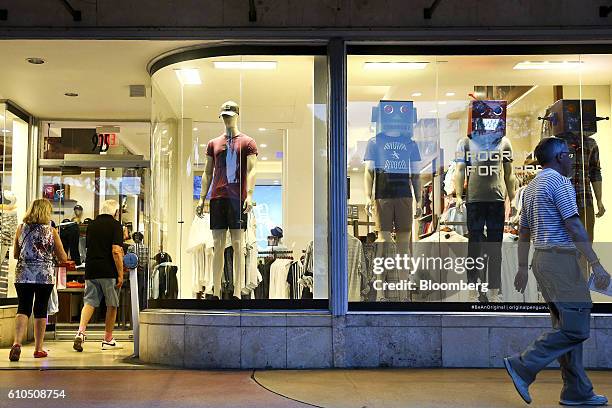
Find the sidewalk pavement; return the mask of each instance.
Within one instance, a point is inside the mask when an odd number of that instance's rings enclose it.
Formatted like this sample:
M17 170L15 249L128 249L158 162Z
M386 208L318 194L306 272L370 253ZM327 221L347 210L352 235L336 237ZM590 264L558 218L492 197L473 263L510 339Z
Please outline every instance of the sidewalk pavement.
M471 408L520 407L525 405L516 393L504 370L494 369L392 369L358 370L253 371L219 371L122 369L118 370L15 370L0 370L0 407L43 407L47 408L98 407L138 408L187 407L233 407L272 408L281 407L296 408L312 406L342 408L414 407L423 408L444 407ZM533 407L558 407L558 398L561 386L559 370L550 370L541 373L531 392L534 399ZM42 390L64 390L66 398L52 399L9 399L9 390ZM589 372L598 392L612 396L612 371Z

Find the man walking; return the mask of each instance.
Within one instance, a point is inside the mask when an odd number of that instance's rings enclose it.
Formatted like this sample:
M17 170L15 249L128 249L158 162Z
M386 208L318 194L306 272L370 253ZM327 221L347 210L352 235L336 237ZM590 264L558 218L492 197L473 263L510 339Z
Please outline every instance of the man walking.
M82 353L86 328L96 308L100 306L103 297L106 304L105 333L102 345L103 350L120 348L118 344L113 337L113 333L119 302L119 291L123 283L123 231L120 222L116 220L119 213L119 206L116 200L106 200L103 204L100 214L95 220L88 225L86 242L87 250L86 257L84 306L81 313L80 326L74 340L73 348Z
M518 392L525 402L530 403L529 385L534 382L537 374L556 358L560 362L564 385L560 397L560 404L572 406L585 405L607 405L607 397L596 394L583 366L583 343L590 336L590 313L592 305L589 290L578 263L578 250L586 257L595 275L597 287L607 287L611 278L601 264L591 245L587 232L579 219L575 191L568 177L572 171L572 156L565 141L559 138L551 137L542 140L535 149L535 155L543 169L527 187L524 193L520 220L519 267L515 280L515 288L523 294L527 283L530 240L533 240L535 250L532 261L533 272L544 297L550 309L553 329L543 334L520 354L504 358L504 364Z

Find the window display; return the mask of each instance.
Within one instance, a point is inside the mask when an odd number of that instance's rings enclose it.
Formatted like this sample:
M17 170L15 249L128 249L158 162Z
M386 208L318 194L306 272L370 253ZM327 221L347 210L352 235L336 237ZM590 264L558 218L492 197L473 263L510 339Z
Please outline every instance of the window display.
M608 223L604 204L606 193L601 185L606 174L604 145L609 152L611 79L605 67L612 60L608 55L484 56L349 55L348 60L348 92L349 254L349 302L399 302L405 305L432 302L443 304L468 303L474 305L470 310L518 310L512 304L532 304L537 308L543 297L531 271L525 292L515 290L514 279L518 269L518 227L524 189L541 170L532 151L543 137L557 136L567 141L575 170L570 178L576 192L579 214L598 253L606 253ZM536 69L538 60L555 61L579 61L575 64L544 64L545 69ZM594 302L607 300L593 292ZM590 269L586 262L582 269L587 277Z
M174 267L178 289L169 295L161 289L150 291L149 296L154 302L175 299L200 299L202 308L223 300L245 302L249 301L327 299L327 135L326 112L327 86L325 57L278 55L234 56L190 58L162 67L153 73L153 140L152 161L153 195L151 221L152 255L163 255L151 268ZM163 287L163 271L152 277L151 287Z
M12 252L16 230L26 212L27 195L28 145L30 126L24 113L16 114L16 108L8 103L0 103L0 129L2 133L0 137L0 253L0 298L16 298L16 292L14 288L16 260L13 259Z

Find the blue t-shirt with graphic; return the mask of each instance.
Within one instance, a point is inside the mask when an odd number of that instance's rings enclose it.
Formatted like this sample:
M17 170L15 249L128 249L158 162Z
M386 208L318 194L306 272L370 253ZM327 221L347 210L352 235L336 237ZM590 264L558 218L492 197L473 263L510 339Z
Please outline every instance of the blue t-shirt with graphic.
M405 136L389 136L383 133L380 133L369 140L364 157L364 161L370 161L374 162L375 175L375 193L374 198L378 199L387 198L393 198L412 197L410 174L417 174L415 163L421 160L421 158L417 144L409 137Z

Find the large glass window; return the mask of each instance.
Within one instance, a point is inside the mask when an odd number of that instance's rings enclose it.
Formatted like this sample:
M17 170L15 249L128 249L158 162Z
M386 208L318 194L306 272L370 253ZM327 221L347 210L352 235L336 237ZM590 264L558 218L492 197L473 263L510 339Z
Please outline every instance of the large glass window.
M0 298L15 298L16 294L14 285L16 261L12 257L13 241L17 226L25 214L26 209L27 191L29 123L10 111L7 104L0 104L0 185L1 189L0 204Z
M410 303L433 302L440 304L469 303L474 310L513 310L509 303L542 303L544 299L531 270L526 290L522 294L513 287L518 265L518 225L523 191L541 169L534 159L533 150L542 137L557 136L566 139L574 158L573 182L580 215L603 262L608 268L612 267L612 259L605 247L611 218L604 208L611 193L601 183L612 175L605 165L610 149L610 123L602 118L610 116L611 80L609 69L612 57L605 55L420 56L416 55L353 55L348 57L348 170L350 180L349 197L349 301L354 302L395 302ZM603 295L593 293L593 301L606 301ZM588 276L588 267L583 265L583 273Z
M161 301L172 299L201 299L209 304L223 300L271 300L298 301L306 299L327 299L327 136L326 113L327 84L326 57L282 55L245 55L192 59L166 66L153 74L153 119L151 245L154 262L149 297Z

